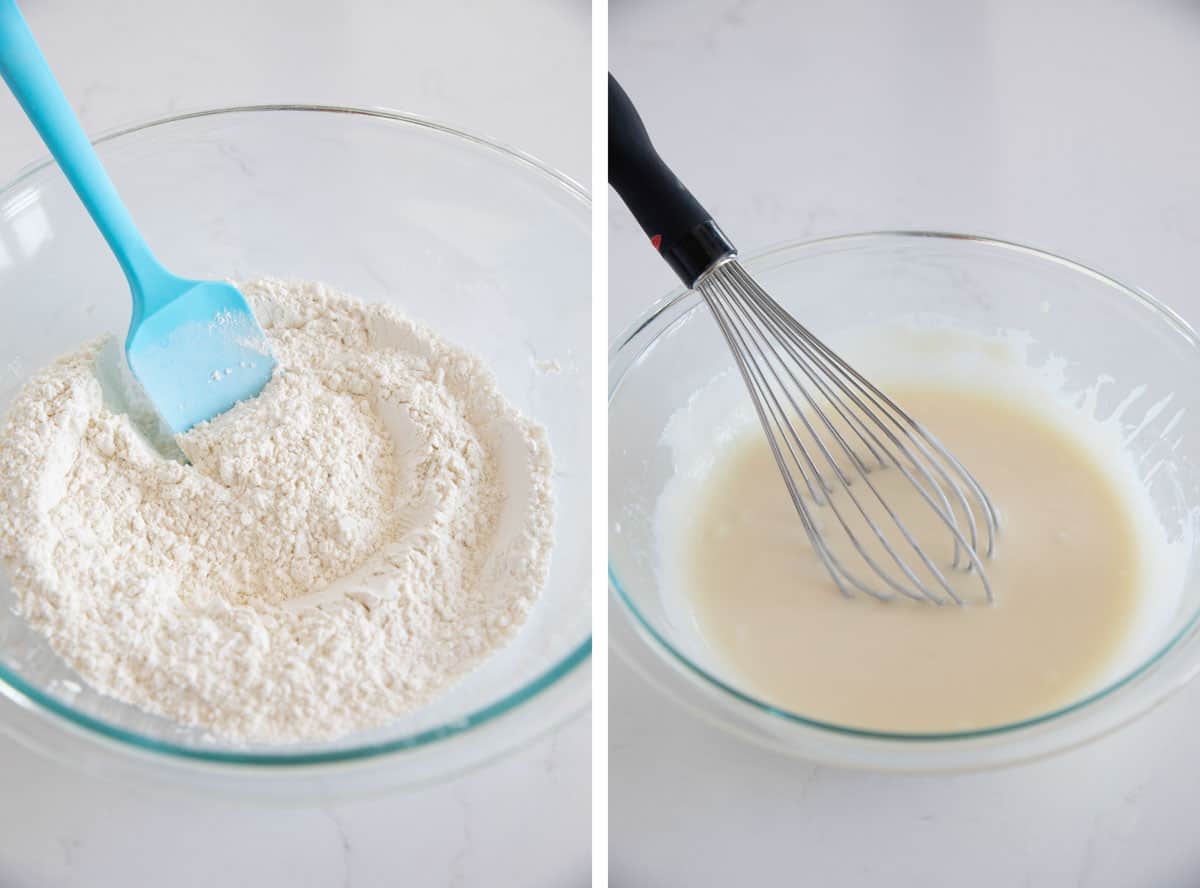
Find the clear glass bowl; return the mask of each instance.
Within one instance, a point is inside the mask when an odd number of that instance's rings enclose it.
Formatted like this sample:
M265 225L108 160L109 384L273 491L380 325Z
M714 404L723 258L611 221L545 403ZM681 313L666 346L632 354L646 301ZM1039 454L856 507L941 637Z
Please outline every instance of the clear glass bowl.
M1097 737L1152 707L1200 669L1200 554L1190 553L1182 593L1132 669L1084 699L1031 720L978 731L947 734L890 734L851 729L776 708L744 690L688 624L690 613L670 600L657 581L654 517L656 502L672 472L671 456L661 437L669 417L697 391L734 365L716 324L695 294L676 290L614 342L610 352L610 482L609 573L618 604L611 608L612 644L643 677L710 720L757 743L820 762L878 770L941 770L985 767L1049 754ZM1103 416L1140 385L1146 394L1121 420L1132 427L1145 419L1149 425L1127 445L1140 458L1154 506L1166 529L1179 536L1194 525L1200 494L1200 389L1188 382L1200 377L1200 340L1187 324L1149 296L1079 264L1023 246L967 236L914 231L849 236L778 247L745 262L767 290L820 336L929 313L954 319L957 326L983 334L1016 328L1032 335L1034 362L1053 354L1067 359L1067 386L1082 391L1104 374L1114 380L1102 389L1099 406ZM1156 420L1146 407L1169 393L1172 407ZM1183 409L1166 443L1160 435L1168 418Z
M265 106L197 112L150 123L100 138L96 148L153 249L167 267L188 277L243 279L266 276L324 281L368 301L385 301L487 359L509 400L547 427L555 456L557 542L549 582L530 621L510 645L434 704L381 728L332 742L279 747L235 746L137 710L88 690L13 610L14 596L7 579L0 580L0 693L0 727L58 757L106 771L287 794L317 785L324 791L368 790L435 780L520 746L587 708L590 692L590 199L580 186L525 154L427 120L389 112L333 107ZM106 331L125 336L130 303L127 286L115 261L56 166L43 161L0 192L0 296L7 321L0 329L0 405L5 407L28 376L60 354ZM559 373L540 372L537 361L558 361Z

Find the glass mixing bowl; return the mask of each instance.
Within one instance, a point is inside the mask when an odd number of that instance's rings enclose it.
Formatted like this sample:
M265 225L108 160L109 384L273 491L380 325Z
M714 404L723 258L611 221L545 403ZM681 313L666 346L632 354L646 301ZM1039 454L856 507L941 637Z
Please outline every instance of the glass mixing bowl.
M234 746L90 691L16 614L11 584L0 578L0 693L0 727L49 754L111 774L183 779L207 787L247 788L256 794L370 790L439 779L525 744L587 708L590 692L590 199L580 186L525 154L429 121L390 112L335 107L271 106L204 111L152 122L99 139L97 150L148 241L167 267L188 277L245 279L266 276L324 281L368 301L385 301L483 357L498 376L501 389L518 408L546 426L555 456L556 542L550 579L529 622L510 644L435 703L381 728L330 742L280 747ZM43 161L0 192L0 295L7 320L0 328L0 404L5 406L31 373L87 339L127 330L130 298L118 266L56 166Z
M699 637L686 607L680 607L658 582L655 507L672 471L671 453L661 437L669 418L699 390L735 366L717 326L696 294L677 290L656 305L612 345L610 353L610 480L609 573L618 604L611 607L612 646L647 680L720 726L769 747L828 764L882 770L974 769L1048 754L1093 739L1151 708L1200 669L1200 557L1189 551L1181 590L1151 589L1168 610L1130 668L1085 698L1036 718L984 730L944 734L886 734L823 723L774 706L746 691ZM1144 386L1120 420L1130 429L1142 427L1126 446L1135 453L1159 519L1174 539L1191 539L1200 501L1200 390L1188 382L1200 377L1200 342L1190 326L1149 296L1073 262L1019 245L966 236L915 231L848 236L778 247L745 262L766 289L818 336L899 322L924 313L951 319L960 328L985 335L1007 330L1026 331L1032 339L1029 358L1038 364L1051 355L1064 358L1067 389L1083 391L1107 375L1097 403L1101 417ZM1169 394L1171 409L1155 413L1155 404Z

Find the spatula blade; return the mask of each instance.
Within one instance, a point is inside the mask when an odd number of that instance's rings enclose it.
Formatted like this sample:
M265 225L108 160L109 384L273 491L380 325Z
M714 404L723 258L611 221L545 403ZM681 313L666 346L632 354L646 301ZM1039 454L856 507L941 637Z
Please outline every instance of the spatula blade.
M126 344L126 357L131 371L171 429L178 434L233 407L237 402L255 397L270 380L275 364L266 336L240 292L230 284L218 282L199 282L131 328Z

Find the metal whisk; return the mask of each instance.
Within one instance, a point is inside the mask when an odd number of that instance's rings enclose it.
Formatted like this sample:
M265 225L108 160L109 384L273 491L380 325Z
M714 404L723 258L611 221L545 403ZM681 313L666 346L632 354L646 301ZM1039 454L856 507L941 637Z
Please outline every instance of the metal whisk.
M994 554L998 518L988 496L966 468L926 429L796 320L755 281L736 259L736 250L710 216L658 156L632 103L611 74L609 78L609 180L663 257L686 284L701 295L717 321L745 383L773 455L808 538L836 586L847 596L857 591L887 602L899 596L936 604L963 604L970 598L950 578L879 490L877 470L895 471L916 491L918 503L936 517L953 548L949 569L972 575L982 599L991 604L993 593L982 561ZM826 525L841 536L835 544L827 534Z

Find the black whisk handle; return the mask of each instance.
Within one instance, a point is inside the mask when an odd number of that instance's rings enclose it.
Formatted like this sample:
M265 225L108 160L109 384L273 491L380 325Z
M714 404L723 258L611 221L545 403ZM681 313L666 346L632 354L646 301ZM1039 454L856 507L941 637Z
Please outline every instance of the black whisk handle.
M736 253L734 247L709 214L659 156L636 109L611 73L608 79L609 145L609 182L632 213L664 259L688 287L719 261Z

